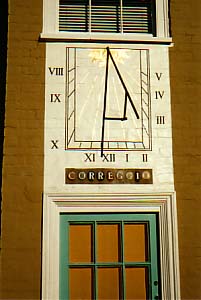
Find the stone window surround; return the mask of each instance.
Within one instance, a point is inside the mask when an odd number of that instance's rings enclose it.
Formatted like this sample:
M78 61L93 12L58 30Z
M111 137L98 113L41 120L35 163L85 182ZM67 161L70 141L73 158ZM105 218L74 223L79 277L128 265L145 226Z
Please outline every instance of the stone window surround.
M178 256L177 233L176 210L176 204L175 193L159 193L155 194L86 194L70 194L66 195L56 194L44 194L43 217L43 243L42 266L42 299L59 299L59 221L60 213L98 213L112 212L113 214L119 212L124 213L128 212L137 213L141 212L145 213L152 212L158 213L159 219L160 256L161 284L162 295L163 299L180 299L179 278L179 261Z
M59 20L58 16L59 6L59 0L43 0L43 28L40 37L41 40L50 41L63 41L67 40L88 41L103 41L126 42L164 43L171 43L172 40L169 35L169 18L168 11L169 9L168 0L156 0L156 37L151 34L136 34L129 33L125 34L119 33L105 33L75 32L59 32Z

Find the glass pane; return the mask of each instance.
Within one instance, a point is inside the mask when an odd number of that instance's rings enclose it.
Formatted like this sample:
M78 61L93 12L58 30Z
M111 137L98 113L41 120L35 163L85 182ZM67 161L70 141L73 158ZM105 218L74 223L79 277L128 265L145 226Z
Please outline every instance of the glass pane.
M126 268L126 300L130 299L135 300L142 300L140 299L146 300L147 298L147 294L146 287L148 283L148 273L146 268L134 268L128 267L130 268Z
M120 299L119 294L119 269L117 268L99 268L98 271L98 300L106 299L108 300L110 299L115 300Z
M93 298L92 295L92 272L91 268L73 268L69 270L69 292L70 300L79 299L85 299L89 300Z
M117 262L119 257L119 224L98 224L97 229L97 240L98 244L97 259L98 262Z
M91 242L92 230L92 225L86 224L88 225L84 225L72 224L69 227L69 255L70 263L77 262L91 262L92 256L92 251L91 247L92 241Z
M125 261L128 262L142 262L147 261L148 257L147 244L147 231L146 229L147 225L145 224L125 224L124 227L124 249Z

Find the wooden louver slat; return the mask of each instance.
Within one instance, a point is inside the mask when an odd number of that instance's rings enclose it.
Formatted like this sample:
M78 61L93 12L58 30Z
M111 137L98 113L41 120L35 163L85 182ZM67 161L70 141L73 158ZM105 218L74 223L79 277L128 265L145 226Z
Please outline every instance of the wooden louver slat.
M154 1L148 0L138 0L134 1L130 0L124 0L123 3L123 32L128 33L152 33L152 2Z
M88 4L88 0L60 0L59 9L59 31L74 31L83 32L88 31L88 8L89 10Z
M59 31L73 31L84 32L88 31L95 32L112 32L116 33L120 32L127 33L152 33L153 31L152 9L153 0L122 0L122 8L119 0L91 0L91 6L89 6L89 0L60 0L59 5Z

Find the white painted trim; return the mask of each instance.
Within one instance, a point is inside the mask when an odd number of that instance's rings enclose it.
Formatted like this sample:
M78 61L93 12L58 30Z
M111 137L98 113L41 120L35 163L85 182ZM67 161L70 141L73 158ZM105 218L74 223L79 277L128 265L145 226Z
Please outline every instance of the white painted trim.
M45 194L43 199L44 203L43 210L43 244L42 267L42 299L59 299L59 213L64 212L68 213L105 212L159 212L160 248L161 275L162 293L162 299L172 299L176 300L180 299L179 269L177 235L177 228L176 201L174 193L154 194L89 194L70 194L66 195L54 194Z
M67 39L69 38L69 34L68 32L64 33L60 33L58 30L58 18L59 0L43 0L43 30L41 36L42 37L52 36L53 39L55 35L59 38L63 37L63 39ZM168 8L168 0L156 0L156 32L157 38L169 38L169 31ZM80 37L79 33L72 33L74 37L75 38L80 39ZM129 34L131 37L131 39L135 40L135 35L137 34ZM84 39L88 39L89 33L82 33L87 37ZM120 34L113 34L113 36L112 40L114 40L117 38L115 36ZM144 39L143 35L141 35L139 40L143 41ZM110 37L105 34L105 39L110 39ZM126 35L122 34L122 39L125 39ZM151 34L150 36L154 39L154 38Z
M121 42L125 41L135 43L135 42L139 43L145 43L162 44L160 43L171 44L173 39L169 37L165 38L161 37L160 38L151 36L151 35L137 35L131 34L133 35L127 34L112 34L104 33L106 34L98 33L72 33L68 32L48 33L44 32L40 34L40 39L43 41L49 41L47 42L53 41L53 42L69 40L74 41L84 41L88 42L93 41L104 41L109 40L109 42L113 41L117 42Z
M163 37L169 37L169 26L168 9L168 1L166 0L156 0L156 34L158 38Z
M58 6L59 0L50 1L48 0L43 0L43 32L56 32L58 31L57 20L58 10Z

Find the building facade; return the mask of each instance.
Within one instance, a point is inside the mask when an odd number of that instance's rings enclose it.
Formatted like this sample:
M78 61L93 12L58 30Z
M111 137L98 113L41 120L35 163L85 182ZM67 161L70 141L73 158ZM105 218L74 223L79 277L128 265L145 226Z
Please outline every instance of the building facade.
M164 1L59 1L36 1L30 3L11 0L8 6L8 36L2 189L2 212L1 241L2 276L1 299L201 299L200 280L200 196L201 178L199 170L201 133L199 96L201 89L199 76L200 66L200 1L183 1L181 5L178 0Z

